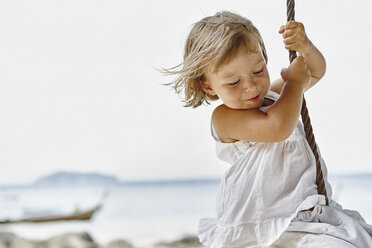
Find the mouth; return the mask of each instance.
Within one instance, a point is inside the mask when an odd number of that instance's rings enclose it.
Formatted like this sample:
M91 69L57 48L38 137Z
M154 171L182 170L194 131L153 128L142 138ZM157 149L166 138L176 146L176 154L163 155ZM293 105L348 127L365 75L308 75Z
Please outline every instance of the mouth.
M260 94L258 94L258 95L252 98L248 99L247 100L247 101L256 102L260 99Z

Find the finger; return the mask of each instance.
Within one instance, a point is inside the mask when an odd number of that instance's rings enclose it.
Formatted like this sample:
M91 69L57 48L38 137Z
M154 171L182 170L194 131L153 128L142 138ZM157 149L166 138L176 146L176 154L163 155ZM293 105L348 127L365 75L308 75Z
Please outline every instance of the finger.
M304 24L300 22L297 22L297 27L303 30L305 30Z
M290 45L296 43L297 39L296 37L292 36L290 37L283 40L283 41L285 45Z
M280 35L281 34L284 33L285 29L285 27L286 26L282 25L279 30Z
M286 29L291 29L297 27L298 23L299 22L294 21L290 21L286 23L285 28Z
M285 31L282 35L283 38L286 38L291 36L295 34L295 30L293 29L288 29L290 30L285 30Z
M298 51L299 50L297 45L295 43L290 45L285 45L285 49L289 50L290 51Z

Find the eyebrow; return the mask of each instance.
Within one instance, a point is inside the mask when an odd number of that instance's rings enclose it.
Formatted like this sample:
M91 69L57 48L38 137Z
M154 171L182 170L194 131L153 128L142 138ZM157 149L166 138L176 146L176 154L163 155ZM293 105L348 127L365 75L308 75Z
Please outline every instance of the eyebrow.
M227 72L227 73L222 75L221 77L224 79L227 79L232 77L236 74L232 72ZM255 64L256 65L264 61L262 58L259 58Z
M228 73L222 76L223 79L228 79L234 76L236 74L232 73Z

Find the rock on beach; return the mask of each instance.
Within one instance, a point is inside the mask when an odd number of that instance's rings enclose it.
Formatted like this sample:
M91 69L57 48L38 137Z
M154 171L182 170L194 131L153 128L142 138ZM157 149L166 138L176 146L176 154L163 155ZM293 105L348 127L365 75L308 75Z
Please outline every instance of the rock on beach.
M13 233L7 232L0 232L0 248L205 248L199 242L197 237L191 236L182 238L182 239L170 242L159 242L159 243L143 247L136 247L130 242L126 240L115 240L110 242L106 244L98 244L90 234L86 232L76 233L68 233L55 236L50 238L46 240L32 240L23 238L18 236Z

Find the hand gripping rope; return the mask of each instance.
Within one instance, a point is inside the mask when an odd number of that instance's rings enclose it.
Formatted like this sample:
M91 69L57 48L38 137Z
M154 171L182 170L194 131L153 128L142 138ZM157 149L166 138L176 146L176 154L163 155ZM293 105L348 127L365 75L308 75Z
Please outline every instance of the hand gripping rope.
M316 162L316 181L318 193L325 196L326 203L327 207L329 204L324 180L320 162L319 155L317 148L309 115L308 114L308 110L306 104L305 98L303 97L301 112L301 116L308 143L314 155ZM295 15L294 6L294 0L287 0L287 21L294 20L294 13ZM292 63L297 56L295 51L289 51L289 55L290 63Z

